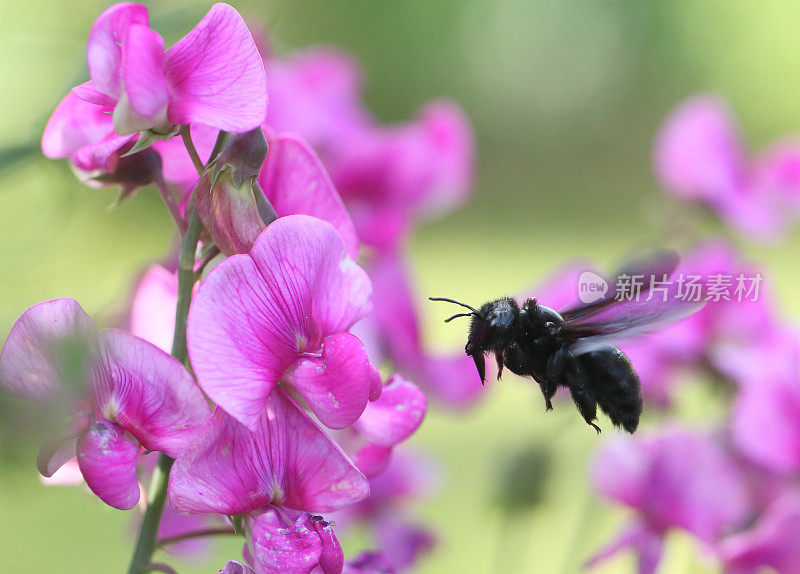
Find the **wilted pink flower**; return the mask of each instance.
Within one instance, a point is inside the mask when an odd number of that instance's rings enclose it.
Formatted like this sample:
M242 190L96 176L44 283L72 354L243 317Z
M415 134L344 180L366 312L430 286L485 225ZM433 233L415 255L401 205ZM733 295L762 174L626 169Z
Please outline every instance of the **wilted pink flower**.
M756 574L764 571L765 567L773 569L779 574L793 574L800 571L800 545L796 544L800 536L800 496L796 491L775 500L759 518L754 527L747 531L730 536L719 545L719 552L726 574Z
M67 461L77 456L80 469L89 487L106 503L119 509L130 509L137 503L140 495L136 472L138 456L142 448L163 452L175 458L191 442L195 431L208 418L209 410L204 397L185 368L175 359L148 343L122 331L108 329L98 333L93 322L76 301L69 299L58 299L36 305L25 312L13 326L0 356L0 383L5 390L16 397L39 402L48 402L76 414L61 436L40 451L37 463L41 474L50 476Z
M644 438L621 437L604 446L594 460L592 473L596 489L607 498L630 507L636 512L635 519L610 549L614 552L630 547L640 555L640 572L654 572L661 552L660 547L666 531L671 528L681 528L691 533L704 544L712 545L745 519L749 508L748 494L738 468L723 447L713 436L673 428L661 435ZM608 557L611 552L601 551L599 557Z
M341 450L282 389L278 388L270 394L251 430L218 408L197 438L195 444L176 461L170 478L169 491L170 503L179 513L220 513L228 515L244 515L249 554L256 573L287 572L308 573L319 564L325 573L341 571L343 559L342 551L331 528L322 518L307 513L329 512L361 500L369 495L369 483Z
M298 54L285 61L269 56L265 63L270 77L272 98L268 123L276 130L297 133L306 139L320 154L355 223L360 241L383 250L393 250L409 235L415 220L452 208L465 200L470 192L473 166L474 140L469 124L460 108L451 102L441 101L427 105L415 121L400 125L384 127L377 123L360 101L361 73L356 63L343 53L327 49L317 49Z
M371 286L365 271L349 257L341 237L330 224L304 214L281 217L266 228L248 254L236 255L220 263L202 284L191 306L188 323L188 345L192 364L202 388L215 402L238 420L251 427L257 423L269 395L281 380L290 381L322 423L331 428L344 428L357 420L370 400L377 400L381 391L381 377L370 362L363 344L347 330L369 311Z
M729 225L754 236L766 239L777 237L796 218L800 207L800 147L795 143L783 143L770 150L758 160L749 160L739 129L725 104L712 96L695 96L682 103L666 120L657 138L654 151L655 172L663 188L681 198L706 204Z
M124 144L135 139L138 132L147 131L167 137L175 126L201 122L230 132L246 132L262 124L266 115L267 97L263 65L252 37L238 12L226 4L215 4L197 26L168 50L164 51L164 42L160 35L150 28L147 8L141 4L119 3L110 7L99 16L89 35L87 54L90 81L76 87L59 105L44 132L42 146L45 156L53 158L72 157L78 167L85 170L106 168L107 159Z

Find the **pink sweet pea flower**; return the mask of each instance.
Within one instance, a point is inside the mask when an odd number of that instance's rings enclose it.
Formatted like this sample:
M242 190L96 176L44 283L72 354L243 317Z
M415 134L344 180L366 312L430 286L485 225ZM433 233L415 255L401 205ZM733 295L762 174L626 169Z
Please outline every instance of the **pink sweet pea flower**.
M268 132L267 137L269 145L268 155L259 175L258 180L265 195L279 217L295 214L303 214L312 216L328 222L334 226L342 238L350 256L355 258L358 254L358 238L352 221L324 166L311 147L303 140L291 134L274 135Z
M268 127L264 127L269 147L267 156L258 176L258 182L264 195L272 206L278 217L296 214L310 215L331 223L339 232L351 256L355 257L358 253L358 238L352 221L324 166L312 148L300 137L287 133L276 134ZM182 142L176 138L166 141L157 142L153 145L164 158L164 179L177 185L188 195L196 185L198 178L197 173ZM217 136L217 130L202 124L197 124L193 127L192 136L201 158L207 161ZM254 189L254 193L259 193L259 189Z
M343 553L329 524L308 512L329 512L361 500L369 495L369 483L341 450L282 389L278 388L270 394L251 430L218 408L192 446L175 462L170 479L169 490L170 503L179 513L220 513L228 515L244 515L248 554L256 574L277 572L308 573L319 564L325 573L342 571Z
M655 173L662 187L669 192L683 199L702 203L708 206L726 223L752 236L763 239L775 239L796 219L800 202L800 145L787 142L775 147L758 160L750 160L738 127L725 103L712 96L695 96L682 103L666 120L656 140L654 151Z
M472 183L474 143L469 123L461 110L454 103L441 101L427 105L413 123L389 128L374 128L353 138L325 161L331 175L353 218L361 241L382 250L394 250L408 237L416 220L453 209L468 198Z
M271 78L271 104L268 122L274 129L296 133L305 138L320 154L353 219L361 241L382 250L394 250L408 237L415 220L451 209L467 199L472 183L474 138L469 124L460 108L452 102L438 101L425 106L416 120L405 124L384 127L377 123L360 100L362 78L358 65L344 53L329 49L314 49L283 60L268 55L265 63Z
M155 345L166 352L170 351L173 340L178 287L177 275L160 265L152 265L146 271L139 281L131 303L129 324L131 333Z
M800 471L800 380L796 366L792 374L786 373L781 376L770 376L770 364L761 363L766 375L755 378L747 385L740 388L735 400L731 425L734 444L744 456L775 473L783 475L791 475ZM799 343L795 334L790 340L796 354Z
M292 383L324 425L340 429L353 424L365 409L369 400L377 400L381 391L381 378L369 359L361 341L346 331L370 310L370 282L365 271L350 258L341 237L330 224L306 215L291 215L279 219L267 227L248 254L235 255L220 263L202 284L191 306L188 323L188 346L192 364L202 388L215 402L238 420L252 428L257 424L269 396L281 379Z
M661 553L660 546L667 530L671 528L685 529L707 545L712 545L746 518L749 510L749 499L743 479L735 462L713 436L674 429L660 435L645 438L621 437L604 446L595 459L592 472L596 489L603 495L636 511L636 518L617 542L590 562L594 563L626 547L632 547L640 556L641 572L654 572Z
M731 536L720 544L719 550L726 574L755 574L765 571L765 566L780 574L793 574L800 571L800 547L797 543L800 533L800 494L793 492L775 500L759 518L758 522L751 530Z
M231 132L246 132L262 124L266 116L267 96L264 68L253 39L240 15L228 4L215 4L197 26L167 51L160 34L150 29L146 6L120 2L110 7L99 16L89 35L87 54L90 81L76 87L61 103L45 129L42 144L44 154L50 158L72 157L80 169L103 169L109 157L124 144L135 139L138 132L146 131L167 137L176 126L200 122Z
M417 386L400 375L396 374L391 376L384 386L379 399L369 403L360 417L351 427L335 433L334 437L347 453L361 472L371 479L384 471L389 463L394 447L406 440L418 429L422 422L427 410L427 398Z
M460 349L448 355L430 353L423 346L416 306L404 264L399 255L394 253L379 253L368 267L373 285L373 312L369 319L373 326L381 351L389 357L396 368L418 382L423 389L442 404L454 408L466 408L475 404L483 395L484 388L480 383L473 361Z
M430 496L438 481L436 470L428 459L407 451L400 451L393 456L389 466L378 475L370 478L370 496L364 500L339 511L332 516L340 528L348 529L357 524L365 525L372 536L372 541L379 551L380 562L391 565L392 571L405 571L413 566L421 554L431 550L435 543L435 538L429 530L415 522L410 516L412 507Z
M208 418L209 410L204 397L185 368L177 360L143 340L116 329L108 329L98 333L93 322L76 301L69 299L58 299L36 305L25 312L13 326L0 356L0 385L12 395L23 399L63 406L76 414L59 440L47 445L40 451L37 463L41 474L50 476L67 461L77 456L79 467L90 489L111 507L128 510L137 504L140 494L136 471L140 449L161 451L175 458L192 440L193 434Z

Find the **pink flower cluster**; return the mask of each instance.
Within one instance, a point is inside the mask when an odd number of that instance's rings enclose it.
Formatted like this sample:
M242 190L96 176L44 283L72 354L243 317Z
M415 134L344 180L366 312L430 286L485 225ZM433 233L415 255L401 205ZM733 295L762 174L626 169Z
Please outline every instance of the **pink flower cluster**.
M611 501L628 507L633 513L617 539L588 561L592 566L627 548L638 556L639 573L655 573L663 557L665 535L674 528L690 533L707 553L717 558L726 572L738 574L761 572L765 568L784 574L800 571L800 434L800 333L782 317L768 283L757 300L710 302L699 312L660 332L622 346L641 376L643 393L668 412L678 401L676 394L685 379L712 381L719 389L724 414L709 421L710 430L698 430L679 423L635 437L620 437L608 443L596 454L591 473L597 491ZM747 164L735 129L724 107L715 99L703 96L691 99L670 116L659 135L655 151L656 172L665 187L683 199L704 202L722 218L741 231L761 237L776 237L796 214L798 149L785 144L760 161ZM681 262L682 269L703 275L753 273L760 270L743 261L731 245L717 240L700 244Z
M800 218L800 142L788 140L775 144L762 155L754 159L749 158L740 130L725 103L714 96L703 95L690 98L670 114L657 137L654 152L655 173L662 187L680 199L704 204L728 225L750 236L760 239L776 239Z
M455 388L468 387L456 360L429 357L422 346L402 260L403 246L421 216L458 206L470 191L473 145L469 124L455 104L440 102L426 107L417 120L401 126L381 127L360 104L358 73L351 59L328 49L285 60L262 54L240 15L228 4L215 4L198 25L169 49L149 24L145 6L121 2L105 10L93 25L86 48L90 80L72 89L53 113L41 141L46 157L69 158L82 179L93 185L121 185L124 196L155 182L183 236L178 266L152 266L140 282L130 307L129 330L98 330L78 303L68 298L45 302L26 310L13 327L0 354L0 387L18 398L47 403L70 420L65 430L42 448L38 461L41 475L50 476L74 459L87 486L108 505L129 510L140 502L140 478L169 471L168 502L158 537L187 539L208 520L192 521L186 514L212 517L245 536L244 562L230 561L222 572L379 572L405 569L433 542L430 533L408 521L407 501L422 493L416 459L392 452L418 429L427 411L426 395L402 374L380 375L381 357L457 405L472 400ZM346 523L369 521L377 548L346 562L331 521L323 516L335 512ZM146 499L140 543L151 518L157 503ZM356 262L362 247L373 250L366 269ZM138 562L138 545L131 571L149 566Z

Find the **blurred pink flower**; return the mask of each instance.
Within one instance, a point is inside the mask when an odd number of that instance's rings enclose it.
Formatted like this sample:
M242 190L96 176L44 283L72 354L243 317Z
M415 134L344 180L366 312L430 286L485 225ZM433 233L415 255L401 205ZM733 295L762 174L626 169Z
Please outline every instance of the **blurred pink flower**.
M465 408L475 404L481 397L484 391L472 359L459 350L450 355L437 355L429 352L423 345L416 306L404 264L399 255L390 253L379 253L368 267L373 286L373 311L368 320L373 324L375 336L381 351L389 358L396 369L408 375L436 400L448 407Z
M155 345L166 352L171 352L177 303L178 282L176 274L159 265L155 264L148 268L139 281L135 291L131 305L129 322L131 333Z
M361 73L358 65L344 53L329 49L317 49L304 52L283 60L272 56L266 58L265 65L270 78L271 104L268 122L273 129L296 133L305 138L320 154L355 223L361 241L382 250L394 250L409 236L415 220L451 209L467 199L472 185L474 138L469 124L460 108L452 102L438 101L427 105L415 121L400 125L384 127L377 123L360 101Z
M177 459L170 478L169 497L171 505L180 513L219 513L229 515L243 514L249 554L256 573L287 572L309 573L318 563L325 572L341 572L343 558L342 551L329 524L307 512L330 512L363 499L369 495L369 483L341 450L282 389L278 388L270 394L252 430L218 409L197 437L195 444Z
M62 435L42 448L37 462L41 475L50 476L67 461L76 457L82 474L91 490L109 505L122 509L129 509L136 505L140 495L137 473L137 462L141 449L161 451L175 458L193 439L194 433L209 417L209 410L204 397L185 368L175 359L149 343L119 330L108 329L98 333L93 322L76 301L69 299L58 299L36 305L27 310L13 326L0 356L0 381L4 390L19 398L40 402L50 402L59 408L76 414Z
M744 532L733 535L724 540L719 547L719 552L726 574L756 574L764 571L764 567L769 567L779 574L794 574L800 571L800 546L797 542L800 537L800 494L793 492L775 500L759 518L754 527Z
M634 510L635 519L616 542L596 557L591 564L629 546L640 555L640 572L654 572L661 552L661 541L669 528L682 528L710 547L745 520L750 507L749 496L738 466L714 436L680 429L670 429L658 435L646 437L620 437L602 447L593 461L592 478L599 493Z
M340 530L346 532L357 524L366 525L378 552L366 554L351 564L354 572L374 572L367 569L368 565L382 564L391 566L391 571L405 571L413 567L422 554L431 550L435 543L435 536L425 527L413 520L411 513L414 505L422 503L435 489L438 482L438 474L431 461L413 452L402 450L395 453L385 470L376 476L370 477L370 496L331 515ZM363 570L355 569L358 563Z
M106 168L107 159L124 144L135 139L138 132L149 130L166 137L175 126L201 122L230 132L246 132L262 124L266 114L267 101L266 80L262 62L254 42L241 16L228 4L215 4L196 27L165 52L162 36L150 28L147 8L141 4L119 3L110 7L99 16L90 33L87 46L87 60L91 80L74 88L61 103L46 126L42 141L43 155L53 158L72 157L78 167L85 170Z
M795 368L791 375L759 377L738 391L733 408L731 424L734 444L746 457L773 472L785 475L798 473L800 469L800 376ZM792 336L791 341L796 352L798 344L796 336ZM765 374L769 375L769 364L764 364Z
M382 385L380 376L371 363L360 340L347 330L369 311L371 286L365 271L349 257L341 237L330 224L306 215L294 215L280 218L268 226L258 239L250 253L233 256L220 263L203 282L191 306L188 323L188 346L192 364L200 385L213 401L237 419L252 428L259 419L268 397L284 376L297 389L323 424L331 428L345 428L357 420L369 401L379 398Z
M796 220L800 206L800 146L795 142L785 142L775 146L756 160L749 159L738 127L725 103L713 96L701 95L688 99L669 115L657 137L654 150L655 174L664 189L682 199L699 202L708 206L726 223L739 230L760 239L774 239Z

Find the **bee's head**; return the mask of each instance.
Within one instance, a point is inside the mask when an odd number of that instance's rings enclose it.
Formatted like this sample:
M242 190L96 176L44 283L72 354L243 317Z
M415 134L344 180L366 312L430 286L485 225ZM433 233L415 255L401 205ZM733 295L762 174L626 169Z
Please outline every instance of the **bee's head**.
M448 318L444 322L448 322L458 317L472 317L467 344L464 351L473 358L482 382L485 381L485 360L484 353L491 351L502 352L510 338L519 313L518 303L513 298L504 298L486 303L478 310L468 305L451 299L441 298L429 298L435 301L444 301L453 303L469 309L470 313L459 313Z

